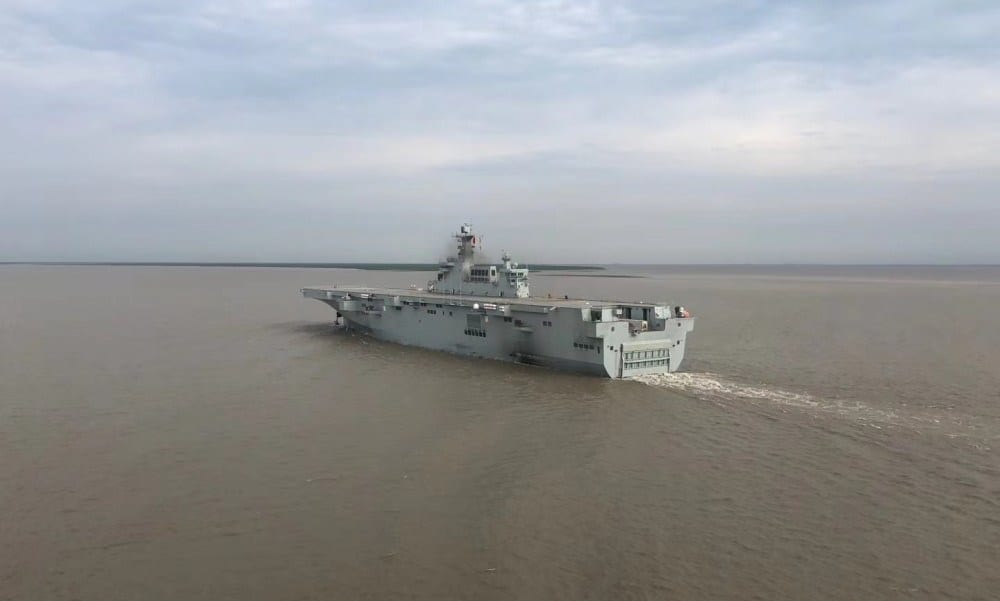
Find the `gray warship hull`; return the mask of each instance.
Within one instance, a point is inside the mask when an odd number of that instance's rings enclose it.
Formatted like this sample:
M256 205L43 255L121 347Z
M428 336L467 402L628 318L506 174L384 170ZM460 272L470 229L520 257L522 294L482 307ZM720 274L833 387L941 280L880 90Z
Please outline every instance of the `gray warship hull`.
M464 355L530 364L614 378L676 371L683 361L687 334L693 329L695 319L680 307L623 301L606 301L528 297L521 298L451 294L421 290L334 286L302 288L302 296L322 301L335 309L346 327L387 341Z

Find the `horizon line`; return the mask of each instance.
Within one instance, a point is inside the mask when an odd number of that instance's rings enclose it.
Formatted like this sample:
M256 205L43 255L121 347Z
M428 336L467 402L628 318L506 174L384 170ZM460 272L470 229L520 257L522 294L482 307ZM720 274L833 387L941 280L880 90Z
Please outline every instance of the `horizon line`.
M112 261L11 260L0 260L0 265L83 266L214 267L265 267L288 268L342 268L377 267L388 269L394 267L408 268L427 267L432 271L438 268L438 263L415 262L373 261L334 262L324 261ZM536 269L591 270L613 267L1000 267L1000 263L935 263L919 262L882 263L876 262L854 263L806 262L791 262L773 263L769 262L697 263L631 263L623 262L601 263L540 263L519 262L530 268L533 264Z

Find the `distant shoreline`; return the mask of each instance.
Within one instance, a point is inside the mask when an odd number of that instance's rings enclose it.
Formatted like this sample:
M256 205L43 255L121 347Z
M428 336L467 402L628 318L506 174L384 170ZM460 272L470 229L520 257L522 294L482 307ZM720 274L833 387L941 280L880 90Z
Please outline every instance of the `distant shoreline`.
M663 263L553 264L521 264L533 270L600 271L611 269L642 269L646 268L691 269L705 270L738 268L742 269L799 268L854 268L867 269L890 268L1000 268L1000 263ZM0 260L0 265L102 266L231 267L283 267L306 268L342 268L384 270L433 271L438 269L438 263L321 262L192 262L170 261L58 261Z
M350 269L384 271L432 272L438 270L438 265L429 263L323 263L301 262L126 262L118 261L96 262L46 261L0 261L0 265L63 266L181 267L231 267L331 269ZM589 265L543 264L521 265L537 272L552 271L604 271L606 267Z
M645 279L649 276L644 275L634 274L597 273L569 273L553 270L541 270L535 269L544 275L549 276L588 278L607 278L630 279ZM546 274L545 271L551 271Z

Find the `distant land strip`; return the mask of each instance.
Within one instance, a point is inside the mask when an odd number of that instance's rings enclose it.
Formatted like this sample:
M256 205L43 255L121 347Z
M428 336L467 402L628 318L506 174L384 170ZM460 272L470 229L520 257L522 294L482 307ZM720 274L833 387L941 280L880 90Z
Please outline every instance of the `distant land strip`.
M439 264L423 263L337 263L263 262L78 262L56 261L0 261L0 265L39 265L62 266L124 266L147 267L234 267L349 269L397 271L436 271ZM527 265L521 264L522 267L527 267L536 272L549 271L596 271L605 270L603 266L555 264L537 264Z

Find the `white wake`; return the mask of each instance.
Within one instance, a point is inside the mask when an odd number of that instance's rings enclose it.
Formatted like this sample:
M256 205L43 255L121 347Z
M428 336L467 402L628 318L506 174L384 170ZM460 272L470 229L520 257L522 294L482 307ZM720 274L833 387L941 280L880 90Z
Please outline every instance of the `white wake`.
M834 415L853 420L862 425L878 429L890 426L900 426L919 431L935 431L952 438L979 439L973 446L986 450L990 449L984 442L1000 440L1000 433L992 433L994 428L988 428L979 420L971 416L949 411L939 412L907 408L903 413L887 408L883 409L858 401L824 397L759 385L753 385L736 382L715 374L682 372L678 373L641 375L630 379L652 386L676 391L704 400L727 406L737 402L793 408L815 414Z
M849 417L869 426L878 428L884 425L900 425L905 421L896 411L881 409L855 401L819 397L805 393L788 391L776 388L735 382L715 374L682 372L678 373L641 375L631 379L653 386L682 392L703 400L718 402L724 404L734 401L741 401L761 405L776 405Z
M821 406L822 402L811 395L742 384L726 380L714 374L681 372L683 373L653 374L636 376L631 379L653 386L688 392L697 397L709 399L742 399L765 400L786 405L797 406L805 408L816 408Z

